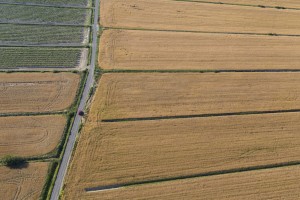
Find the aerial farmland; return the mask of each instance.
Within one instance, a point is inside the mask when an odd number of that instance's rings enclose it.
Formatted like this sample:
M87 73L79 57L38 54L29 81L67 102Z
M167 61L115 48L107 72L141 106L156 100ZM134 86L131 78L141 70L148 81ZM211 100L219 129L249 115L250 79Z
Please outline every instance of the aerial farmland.
M230 199L298 199L300 194L298 177L299 159L299 134L300 90L298 86L300 81L299 36L300 3L295 0L285 1L266 1L226 0L222 1L180 0L102 0L100 7L100 25L103 31L99 34L100 40L98 58L100 73L96 91L92 99L86 122L81 132L66 176L62 195L63 199Z
M256 200L277 199L287 199L292 200L300 198L300 184L299 180L300 152L300 4L298 0L275 1L259 0L51 0L0 0L0 135L0 196L5 199L86 200L129 200L148 199L171 200L176 199L227 200L252 199Z

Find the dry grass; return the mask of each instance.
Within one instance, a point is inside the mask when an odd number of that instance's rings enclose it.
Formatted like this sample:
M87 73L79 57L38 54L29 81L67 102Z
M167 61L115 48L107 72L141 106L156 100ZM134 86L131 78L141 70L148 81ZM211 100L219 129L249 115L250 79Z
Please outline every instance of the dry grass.
M178 181L174 181L157 184L142 185L135 187L131 187L108 191L84 194L81 199L99 199L104 200L108 199L112 200L127 199L133 200L142 199L180 200L184 199L211 200L219 200L223 199L238 200L252 200L256 199L263 200L276 200L280 199L291 200L299 199L300 193L300 180L299 166L294 166L292 167L288 167L246 172L222 175L218 176L206 177L190 179Z
M221 32L266 33L295 34L300 34L300 19L299 11L295 10L282 10L270 8L261 9L257 7L250 7L202 3L180 2L168 0L101 0L101 25L108 27L137 28L169 30L205 31L210 32Z
M265 6L281 7L292 8L300 8L300 4L298 0L271 0L273 1L267 0L250 0L252 1L246 0L193 0L191 1L206 2L211 2L220 3L218 2L226 3L239 4L246 5Z
M1 199L9 200L30 199L39 199L44 183L46 177L49 164L50 163L43 162L39 163L29 163L27 167L18 169L10 169L6 167L0 167L0 189Z
M81 136L67 179L66 199L76 199L83 193L85 188L132 182L174 177L223 170L293 161L299 159L300 147L299 123L300 113L284 113L282 114L248 115L240 116L229 116L206 118L201 118L166 120L111 123L89 123L85 128Z
M15 117L0 117L0 133L1 137L0 146L0 157L10 154L10 155L27 156L34 156L46 154L54 150L57 146L60 140L64 130L66 119L64 116L56 115L49 115L45 116L37 116Z
M157 73L151 74L147 73L109 74L104 74L100 81L100 85L93 103L89 119L93 121L98 121L104 119L137 118L165 116L191 115L234 112L257 111L266 111L281 110L300 109L299 101L300 97L300 73L291 73L287 72L283 73L256 73L251 73Z
M144 31L106 30L101 37L99 56L100 67L106 69L157 70L187 70L191 69L210 70L242 70L249 69L253 70L258 69L300 69L300 37L280 37L241 35L212 34L202 33L182 33L166 32Z
M78 74L68 73L11 73L7 74L3 73L0 73L0 113L14 113L33 112L37 112L58 111L66 109L72 104L76 95L77 89L80 81L80 77Z

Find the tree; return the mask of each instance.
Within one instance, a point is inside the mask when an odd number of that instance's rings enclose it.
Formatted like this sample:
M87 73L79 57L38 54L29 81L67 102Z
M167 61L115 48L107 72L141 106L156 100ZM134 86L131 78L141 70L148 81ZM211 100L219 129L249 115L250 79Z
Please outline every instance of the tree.
M8 167L17 167L22 165L26 163L26 160L24 158L16 156L8 155L1 159L2 164L3 164Z

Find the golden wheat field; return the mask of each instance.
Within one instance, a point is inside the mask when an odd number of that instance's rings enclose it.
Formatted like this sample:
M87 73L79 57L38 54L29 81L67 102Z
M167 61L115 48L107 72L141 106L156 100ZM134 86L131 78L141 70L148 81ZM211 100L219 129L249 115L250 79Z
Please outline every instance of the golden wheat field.
M44 183L47 174L49 163L45 162L38 163L29 163L27 167L16 169L12 169L5 167L0 167L0 189L1 199L10 200L29 199L39 199L39 197L43 188Z
M136 28L162 30L200 31L209 32L227 32L250 33L262 33L267 34L271 33L286 34L300 34L300 14L298 10L286 10L270 8L265 8L229 5L225 5L206 3L180 2L178 1L166 0L102 0L100 14L101 25L105 27L130 28Z
M214 176L189 179L166 182L155 184L142 185L133 187L128 187L115 190L111 190L100 192L95 192L83 194L81 199L92 199L111 200L128 199L132 200L143 199L149 199L180 200L184 199L193 200L214 200L218 199L235 200L252 200L256 199L263 200L279 200L277 199L292 200L299 199L300 195L300 172L300 166L292 166L290 167L286 167L274 169L259 170L246 172L229 174Z
M30 156L34 156L46 154L54 150L58 145L63 133L66 121L66 117L59 115L48 115L46 116L36 116L0 117L0 133L1 137L0 146L0 157L7 155Z
M269 165L297 160L300 152L300 144L299 125L300 113L282 113L280 114L271 114L215 117L146 121L103 123L89 123L82 134L73 160L67 180L67 188L65 192L67 196L77 192L84 192L85 188L135 182L141 181L184 176L224 170L235 169L252 166ZM70 197L66 199L75 199Z
M246 0L209 0L209 2L220 3L220 2L223 3L238 4L245 5L264 6L282 7L287 8L300 8L300 5L298 0L250 0L252 1ZM193 0L191 1L198 2L208 2L208 0Z
M89 119L93 121L99 121L105 119L141 118L167 116L190 115L224 113L254 111L266 111L300 109L299 101L300 95L300 87L299 85L300 73L289 73L291 72L277 73L268 72L262 73L251 72L249 73L120 73L104 74L101 79L92 106Z
M73 102L76 95L77 89L80 81L80 77L78 74L68 73L0 73L0 113L15 113L34 112L38 112L59 111L67 109Z
M300 37L274 37L268 36L246 35L215 34L207 33L190 33L146 31L124 30L105 30L101 38L99 56L100 67L104 69L151 70L188 70L192 69L203 70L252 70L275 69L300 69Z

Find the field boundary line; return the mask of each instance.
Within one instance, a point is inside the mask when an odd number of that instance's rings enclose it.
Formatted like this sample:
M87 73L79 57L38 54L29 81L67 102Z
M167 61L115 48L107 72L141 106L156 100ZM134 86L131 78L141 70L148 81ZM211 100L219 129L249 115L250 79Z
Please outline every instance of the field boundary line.
M186 69L162 70L134 70L116 69L101 69L99 73L105 74L106 73L219 73L242 72L250 73L265 72L272 72L276 73L281 72L279 73L290 72L300 72L300 69L273 69L275 70L270 69L266 69L248 70L200 70L202 69L196 70L198 69L192 70Z
M62 115L67 113L67 111L53 111L48 112L29 112L13 113L0 113L0 117L7 117L22 116L33 116L48 115Z
M282 37L300 37L300 34L287 34L269 33L261 33L243 32L222 32L202 31L184 30L174 30L176 29L171 30L155 29L137 28L116 27L115 27L102 27L103 31L108 30L124 30L143 31L150 31L165 32L169 32L188 33L196 33L200 34L203 33L216 34L220 34L239 35L246 35L263 36Z
M25 44L27 43L21 44L4 44L0 42L0 47L50 47L57 48L55 47L61 48L59 47L68 48L89 48L89 45L87 44L74 43L74 44L71 43L67 44L69 43L63 44L53 44L55 43L49 44L51 43L47 44Z
M148 184L153 184L167 182L181 180L197 178L212 176L215 176L229 174L240 173L252 171L263 170L278 168L300 165L300 161L292 161L288 162L278 163L273 164L265 165L254 166L224 170L214 171L203 173L180 176L165 178L149 180L133 182L129 182L127 183L110 185L87 188L84 188L85 192L89 193L92 192L98 192L115 189L119 189L125 187L131 187Z
M203 1L187 0L174 0L172 1L182 2L199 3L209 4L226 5L236 6L251 7L264 8L268 8L282 10L300 10L300 8L296 8L280 6L274 6L260 5L248 4L232 3L227 3L221 1L223 0L220 0L220 2Z
M215 117L232 116L251 115L271 114L284 113L295 113L300 112L300 109L292 109L290 110L284 110L264 111L254 111L238 112L218 113L204 114L186 115L166 116L161 116L134 118L130 118L110 119L103 119L98 121L100 122L104 122L109 123L120 122L139 121L145 121L164 120L178 119L195 118L200 118Z

